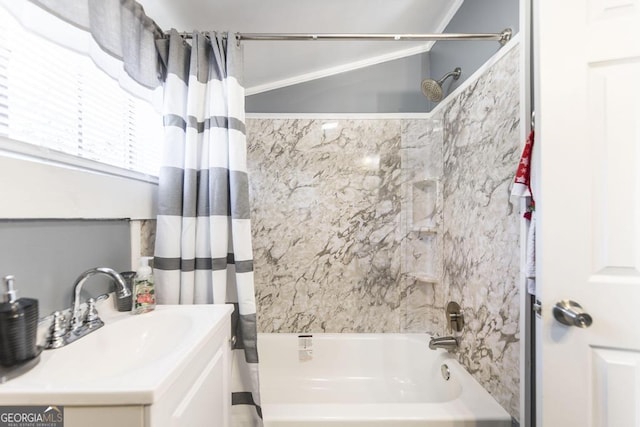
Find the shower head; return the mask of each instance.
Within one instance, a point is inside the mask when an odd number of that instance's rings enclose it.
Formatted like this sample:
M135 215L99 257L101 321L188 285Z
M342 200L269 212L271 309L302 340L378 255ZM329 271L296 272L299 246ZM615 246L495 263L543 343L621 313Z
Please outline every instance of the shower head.
M436 102L440 102L443 98L443 92L442 85L445 80L449 77L453 76L453 80L458 80L461 74L461 68L457 66L453 71L448 73L439 80L427 79L429 78L423 80L421 86L422 93L431 101Z
M427 78L422 81L421 86L422 93L432 102L440 102L443 98L443 91L441 85L436 81L432 79Z

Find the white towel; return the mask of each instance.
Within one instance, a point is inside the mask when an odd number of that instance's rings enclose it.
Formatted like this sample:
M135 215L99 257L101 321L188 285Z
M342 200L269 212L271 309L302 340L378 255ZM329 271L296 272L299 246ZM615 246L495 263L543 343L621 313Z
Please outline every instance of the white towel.
M526 261L525 272L527 284L527 289L529 294L534 295L536 294L536 279L535 281L536 273L535 244L535 211L531 212L531 216L527 238L526 247Z

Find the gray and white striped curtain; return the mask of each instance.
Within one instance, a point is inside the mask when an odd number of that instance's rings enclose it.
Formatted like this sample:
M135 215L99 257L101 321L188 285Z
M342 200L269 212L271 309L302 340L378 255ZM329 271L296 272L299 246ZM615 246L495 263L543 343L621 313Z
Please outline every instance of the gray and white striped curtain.
M233 353L232 392L232 426L262 426L259 396L256 317L246 155L246 143L244 119L244 89L241 82L242 68L242 51L233 37L214 33L194 33L191 46L173 29L168 39L157 45L167 70L164 85L164 104L165 144L159 184L159 206L154 266L158 302L162 304L189 304L234 303L235 309L232 319L232 332L236 337Z

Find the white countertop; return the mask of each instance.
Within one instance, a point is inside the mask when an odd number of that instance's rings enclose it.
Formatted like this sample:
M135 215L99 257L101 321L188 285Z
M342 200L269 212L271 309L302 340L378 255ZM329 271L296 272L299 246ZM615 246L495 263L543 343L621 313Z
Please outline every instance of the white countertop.
M105 326L69 345L59 349L43 351L39 364L23 375L0 385L0 405L139 405L152 404L198 356L198 352L213 335L220 332L225 320L233 310L233 305L163 305L148 313L135 315L100 309Z

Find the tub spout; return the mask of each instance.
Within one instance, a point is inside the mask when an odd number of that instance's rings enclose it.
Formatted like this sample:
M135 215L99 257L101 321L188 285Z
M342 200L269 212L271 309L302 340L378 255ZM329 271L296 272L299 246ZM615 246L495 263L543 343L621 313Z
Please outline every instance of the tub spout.
M458 342L456 338L451 336L445 337L433 337L430 339L429 346L430 349L435 350L441 348L449 350L456 349L458 346Z

